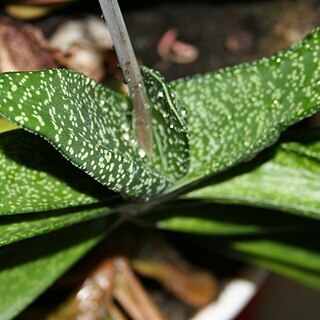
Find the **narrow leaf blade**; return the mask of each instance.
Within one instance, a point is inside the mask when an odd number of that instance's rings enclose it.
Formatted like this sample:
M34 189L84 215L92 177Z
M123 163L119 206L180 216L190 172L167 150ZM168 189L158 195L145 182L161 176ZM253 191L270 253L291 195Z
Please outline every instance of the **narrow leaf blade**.
M259 265L272 271L280 274L293 280L301 283L309 287L320 291L320 271L319 238L319 229L317 233L305 234L303 231L294 235L288 235L284 236L280 239L236 239L228 241L219 248L215 246L215 250L225 254L229 254L243 261Z
M289 131L286 136L288 141L281 144L281 148L287 151L296 153L310 158L317 161L320 161L320 131L318 128L312 129L305 130Z
M271 149L267 159L263 159L264 155L252 162L238 168L219 180L213 181L211 185L192 192L187 195L188 198L198 198L209 200L216 202L249 204L255 206L260 206L274 208L316 219L320 219L320 163L309 157L285 150L280 145L277 150ZM301 148L309 148L305 145L301 144Z
M189 241L199 246L204 250L217 252L223 255L228 255L247 262L259 265L293 279L320 291L320 223L310 219L281 213L275 211L223 205L215 205L208 203L190 203L182 203L159 211L153 216L145 216L143 221L150 223L159 229L178 232L187 245Z
M152 108L152 121L153 143L153 165L157 171L161 172L173 182L183 177L187 172L189 168L189 148L187 132L186 111L181 105L170 86L159 73L143 66L142 72L146 86L148 96L150 100Z
M180 201L154 211L151 214L142 216L143 221L162 230L176 231L193 234L211 235L223 237L239 236L241 235L248 236L284 234L293 234L302 230L313 232L320 229L320 222L306 218L287 214L281 214L277 211L266 209L254 208L246 206L219 204L202 201Z
M59 210L54 210L45 212L33 213L26 215L16 215L2 216L0 220L0 246L2 246L33 237L47 233L85 221L101 217L111 213L109 208L90 208L87 207L82 209L78 208Z

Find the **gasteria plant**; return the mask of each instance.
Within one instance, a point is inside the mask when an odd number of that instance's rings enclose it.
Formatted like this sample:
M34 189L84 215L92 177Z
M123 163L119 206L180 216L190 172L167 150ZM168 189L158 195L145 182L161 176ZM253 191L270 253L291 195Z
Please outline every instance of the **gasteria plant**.
M153 142L151 157L139 146L135 132L131 100L76 72L54 69L35 72L0 73L0 115L22 128L0 134L0 212L1 216L0 233L0 307L2 319L9 319L15 316L103 238L127 216L132 221L143 221L145 225L160 229L194 234L194 239L210 250L221 252L263 266L320 290L320 199L319 195L320 161L320 131L316 129L289 130L279 139L281 133L291 125L317 112L320 108L320 29L316 29L306 39L286 50L258 61L166 83L160 74L145 67L141 69L150 104Z

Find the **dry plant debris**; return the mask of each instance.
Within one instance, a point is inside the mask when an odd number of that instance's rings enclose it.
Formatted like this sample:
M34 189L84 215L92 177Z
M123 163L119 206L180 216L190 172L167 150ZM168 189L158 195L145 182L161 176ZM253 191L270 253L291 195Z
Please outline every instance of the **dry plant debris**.
M56 67L58 66L54 60L51 53L48 49L47 42L40 29L29 24L23 24L15 22L15 21L5 17L0 17L0 44L1 48L0 53L0 72L11 71L30 71Z
M197 47L191 44L178 40L177 41L178 33L177 29L171 28L165 32L159 41L157 47L157 51L161 58L165 61L181 64L186 64L191 63L198 59L199 55L199 51Z

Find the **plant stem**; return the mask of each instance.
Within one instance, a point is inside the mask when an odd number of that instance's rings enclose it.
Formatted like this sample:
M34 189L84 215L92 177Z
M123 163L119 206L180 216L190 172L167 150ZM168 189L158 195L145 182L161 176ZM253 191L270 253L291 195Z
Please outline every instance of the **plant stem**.
M140 71L133 49L117 0L99 0L100 5L112 38L118 59L120 67L122 70L124 79L128 86L135 114L135 129L138 142L140 146L145 152L149 158L152 156L152 131L150 110L150 106Z

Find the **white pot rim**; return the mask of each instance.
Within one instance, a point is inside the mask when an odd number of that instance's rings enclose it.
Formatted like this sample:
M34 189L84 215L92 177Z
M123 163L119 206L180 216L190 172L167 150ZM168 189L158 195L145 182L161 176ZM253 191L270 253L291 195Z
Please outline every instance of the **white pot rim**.
M253 266L247 266L236 278L232 279L226 284L216 300L199 311L191 320L232 320L240 314L240 313L256 294L258 290L264 282L269 272L262 268Z

